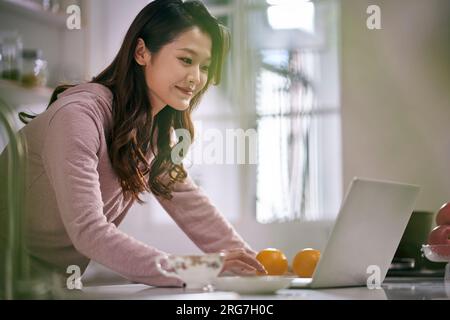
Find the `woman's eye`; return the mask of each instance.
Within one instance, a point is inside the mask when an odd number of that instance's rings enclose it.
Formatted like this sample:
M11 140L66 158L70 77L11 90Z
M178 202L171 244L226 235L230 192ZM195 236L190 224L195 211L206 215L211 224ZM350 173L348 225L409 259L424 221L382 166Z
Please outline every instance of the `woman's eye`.
M181 58L178 60L180 60L185 63L188 64L192 64L192 59L188 58Z
M203 66L202 69L202 71L208 72L210 67L211 66Z

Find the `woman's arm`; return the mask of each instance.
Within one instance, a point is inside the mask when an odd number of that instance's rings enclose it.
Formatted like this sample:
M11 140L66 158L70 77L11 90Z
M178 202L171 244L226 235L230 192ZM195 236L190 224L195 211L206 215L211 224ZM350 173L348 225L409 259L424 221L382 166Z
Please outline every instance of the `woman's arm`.
M210 201L200 188L196 185L188 175L184 182L175 182L172 194L172 199L168 200L161 197L156 197L162 206L185 233L200 249L207 253L223 251L227 252L224 270L243 275L253 274L257 271L265 273L264 267L255 259L256 254Z
M192 180L188 175L184 182L175 182L171 200L160 197L156 197L162 206L178 225L197 246L204 252L217 252L222 250L231 249L242 248L249 252L253 252L249 245L241 238L230 224L210 201L208 197L203 192Z
M182 286L183 282L174 278L167 278L157 271L154 258L164 253L137 240L120 231L114 224L108 222L103 212L103 204L97 167L99 162L97 154L100 144L100 133L103 128L102 124L92 109L80 104L70 104L57 111L50 121L43 148L42 159L47 173L54 190L62 220L69 237L77 250L83 255L100 263L133 281L150 285L163 286Z

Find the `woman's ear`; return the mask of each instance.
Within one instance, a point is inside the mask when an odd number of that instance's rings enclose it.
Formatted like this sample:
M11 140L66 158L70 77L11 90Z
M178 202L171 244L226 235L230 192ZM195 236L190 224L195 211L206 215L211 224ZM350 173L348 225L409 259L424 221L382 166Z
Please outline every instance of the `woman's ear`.
M150 60L150 54L147 49L145 43L142 38L139 38L135 49L134 56L136 62L140 65L145 67L149 62Z

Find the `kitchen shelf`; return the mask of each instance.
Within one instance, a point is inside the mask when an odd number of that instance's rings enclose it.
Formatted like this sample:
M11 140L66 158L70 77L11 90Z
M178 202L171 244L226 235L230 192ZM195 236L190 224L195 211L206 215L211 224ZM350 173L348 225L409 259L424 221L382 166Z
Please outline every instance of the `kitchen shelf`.
M25 105L47 105L49 101L54 89L47 87L42 87L28 88L24 87L18 83L8 80L0 79L0 98L13 107L17 107Z
M24 0L0 0L0 9L3 11L8 11L19 15L26 18L37 21L44 24L56 27L65 27L66 23L67 16L62 13L53 13L53 12L44 10L43 8L36 3Z

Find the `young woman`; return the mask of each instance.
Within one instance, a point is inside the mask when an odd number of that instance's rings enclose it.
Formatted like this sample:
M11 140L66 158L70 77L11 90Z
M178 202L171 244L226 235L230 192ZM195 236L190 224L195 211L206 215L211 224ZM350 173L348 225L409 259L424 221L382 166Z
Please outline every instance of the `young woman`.
M26 203L27 228L26 237L33 264L50 268L64 274L68 266L77 265L84 271L91 258L133 281L155 286L183 286L180 280L164 276L156 270L155 258L165 253L128 236L117 228L134 202L142 203L139 195L144 192L152 192L167 212L196 245L205 252L226 252L224 271L248 276L264 269L255 258L255 253L216 209L189 177L183 166L172 162L171 154L176 142L171 140L173 129L185 129L194 135L191 113L208 87L220 81L222 63L228 47L228 33L199 1L156 0L147 5L137 16L129 28L119 52L111 64L90 82L73 86L61 86L56 89L46 111L36 117L21 114L23 120L33 118L22 130L28 144Z

